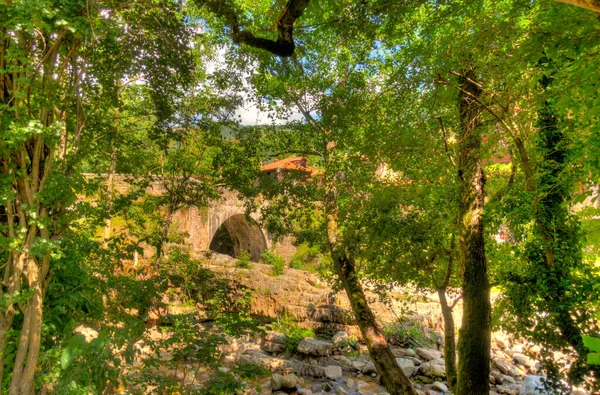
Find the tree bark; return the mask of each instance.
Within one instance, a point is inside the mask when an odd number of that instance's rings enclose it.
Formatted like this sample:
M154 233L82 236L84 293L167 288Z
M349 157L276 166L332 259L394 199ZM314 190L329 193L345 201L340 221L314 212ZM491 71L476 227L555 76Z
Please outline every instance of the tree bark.
M437 290L440 301L441 310L444 321L444 360L448 385L450 390L454 392L456 388L457 378L456 351L456 345L454 333L455 329L455 325L452 312L452 307L448 304L446 296L446 287L439 287Z
M392 395L417 395L411 383L397 363L387 344L385 337L377 324L376 319L368 304L357 274L354 261L342 247L339 238L336 197L335 186L331 186L326 194L325 202L327 221L327 236L332 258L336 271L349 299L359 327L372 359L386 389Z
M487 395L489 390L490 339L491 309L489 282L485 252L483 215L485 178L480 157L481 136L478 132L481 111L478 101L481 91L477 85L474 70L470 67L459 79L461 89L459 99L459 106L461 127L459 137L459 164L458 168L459 188L459 265L463 291L463 322L460 330L458 346L459 357L457 387L457 395Z
M600 0L556 0L556 1L567 4L582 8L593 11L599 14L600 14Z
M202 5L218 16L222 16L231 28L233 41L238 44L245 44L252 47L265 50L277 56L284 57L288 57L292 56L295 50L295 44L293 36L293 27L297 19L301 17L308 5L310 0L289 0L274 24L277 26L278 36L276 40L268 39L256 36L248 30L244 30L239 20L237 13L232 4L224 0L196 0Z

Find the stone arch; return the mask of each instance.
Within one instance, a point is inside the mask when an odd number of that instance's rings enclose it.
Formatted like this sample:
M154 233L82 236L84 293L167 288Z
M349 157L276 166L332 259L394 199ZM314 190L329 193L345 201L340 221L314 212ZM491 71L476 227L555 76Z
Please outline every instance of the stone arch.
M251 219L249 219L243 214L234 214L220 225L214 234L210 242L209 250L237 257L244 250L250 253L252 261L259 261L261 256L267 249L267 241L262 231L257 223Z

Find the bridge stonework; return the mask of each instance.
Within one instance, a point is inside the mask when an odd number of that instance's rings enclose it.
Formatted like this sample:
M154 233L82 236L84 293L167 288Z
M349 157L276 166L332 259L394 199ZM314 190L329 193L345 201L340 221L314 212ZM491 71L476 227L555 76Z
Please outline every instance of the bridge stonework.
M223 189L219 200L211 201L207 207L190 206L179 210L173 216L173 226L177 231L187 234L186 241L192 255L197 258L202 257L207 251L211 250L211 244L220 229L224 228L228 233L233 244L233 255L238 255L244 250L249 252L253 261L259 261L262 253L269 249L280 255L288 262L296 250L289 236L277 241L263 228L259 226L259 214L255 212L246 217L244 201L239 198L236 191ZM129 192L130 184L126 176L116 175L114 185L114 189L122 194ZM147 191L150 195L163 193L164 189L160 182L156 181L149 186Z

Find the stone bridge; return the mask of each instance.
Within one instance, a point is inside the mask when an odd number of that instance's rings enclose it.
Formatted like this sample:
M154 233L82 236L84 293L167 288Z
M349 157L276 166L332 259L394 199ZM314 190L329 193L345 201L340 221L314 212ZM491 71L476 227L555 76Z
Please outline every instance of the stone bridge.
M248 216L245 212L244 200L239 199L236 191L223 189L219 200L211 201L208 206L200 207L195 206L187 207L177 211L173 218L173 227L180 232L187 234L186 243L190 248L193 256L200 257L208 251L222 253L236 257L243 251L247 251L253 261L258 261L263 253L269 249L275 251L288 262L296 250L289 237L276 242L268 232L258 224L259 214L255 212ZM131 186L127 176L115 175L114 190L124 194L130 190ZM147 192L151 194L159 194L165 191L160 182L156 181L149 186ZM85 177L106 177L106 175L90 175Z
M194 255L199 255L209 250L237 257L243 251L249 251L252 261L258 261L263 253L270 248L289 261L295 250L289 237L276 243L269 233L258 224L259 217L257 213L252 213L248 217L245 213L244 201L239 199L236 191L228 190L222 190L220 200L211 202L207 207L188 207L177 212L173 219L178 229L188 234L188 242Z

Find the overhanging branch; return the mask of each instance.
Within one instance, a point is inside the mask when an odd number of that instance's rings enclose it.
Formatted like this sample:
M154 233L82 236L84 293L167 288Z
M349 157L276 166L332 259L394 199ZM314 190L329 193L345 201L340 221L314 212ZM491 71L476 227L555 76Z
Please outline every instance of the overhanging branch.
M293 27L296 20L301 17L303 13L308 6L310 0L289 0L276 22L278 36L276 40L269 39L255 36L252 32L244 29L232 4L227 0L197 0L199 4L204 6L213 13L224 18L227 25L231 27L233 41L237 44L245 44L252 47L265 50L277 56L284 57L288 57L293 55L295 49L295 45L293 37Z

